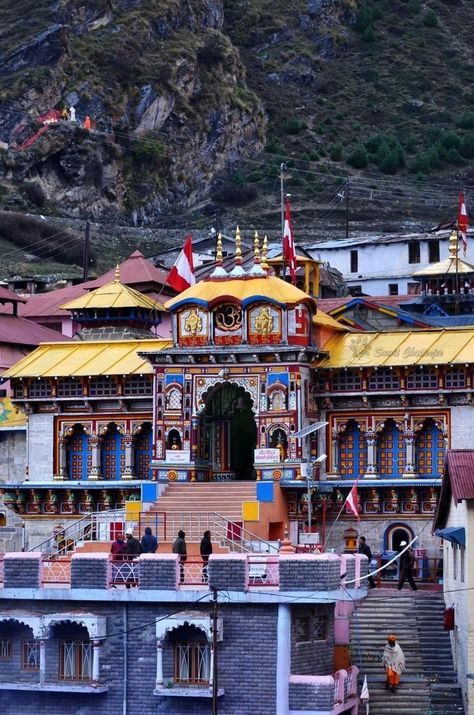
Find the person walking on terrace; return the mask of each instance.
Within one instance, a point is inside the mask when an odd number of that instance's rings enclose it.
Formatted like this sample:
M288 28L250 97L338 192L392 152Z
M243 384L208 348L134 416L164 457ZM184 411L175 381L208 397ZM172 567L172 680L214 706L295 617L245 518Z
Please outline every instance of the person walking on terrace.
M152 534L152 530L150 527L146 527L145 532L141 540L141 545L142 553L156 553L158 545L157 538Z
M400 677L405 669L405 657L403 651L398 643L394 634L389 634L387 637L387 644L385 645L382 658L387 677L385 687L395 693L400 683Z
M368 561L368 572L370 573L371 569L372 552L369 546L366 542L365 536L361 536L359 539L359 544L358 553L363 554L367 557ZM371 575L369 575L367 579L369 587L371 589L376 587L375 581Z
M402 553L399 562L399 580L397 589L401 590L406 579L410 585L412 590L416 592L417 587L413 577L413 572L412 572L415 562L413 549L409 548ZM403 541L399 545L403 549L407 546L407 542Z
M180 581L183 582L184 580L184 563L187 559L187 548L185 538L185 533L183 530L179 530L178 535L174 542L173 547L173 553L179 555L180 559Z
M211 532L208 530L206 530L203 535L200 545L200 552L203 563L203 578L204 582L208 583L208 565L209 557L212 553Z

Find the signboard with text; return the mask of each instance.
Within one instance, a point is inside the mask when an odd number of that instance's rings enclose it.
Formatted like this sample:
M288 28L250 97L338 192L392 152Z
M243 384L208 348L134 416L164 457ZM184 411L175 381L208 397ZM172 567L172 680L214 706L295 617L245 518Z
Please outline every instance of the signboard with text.
M260 448L254 450L254 464L273 463L280 462L280 453L278 449L274 448Z
M166 450L165 455L165 460L167 464L186 464L190 462L190 450Z

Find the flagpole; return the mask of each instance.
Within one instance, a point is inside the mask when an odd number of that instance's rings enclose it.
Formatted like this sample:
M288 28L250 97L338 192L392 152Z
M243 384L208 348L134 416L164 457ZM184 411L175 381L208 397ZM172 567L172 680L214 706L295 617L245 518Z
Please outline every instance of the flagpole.
M284 172L287 167L285 163L281 163L280 168L280 200L281 222L282 251L282 273L281 278L285 281L286 271L286 260L285 253L283 245L284 241L285 221L285 205L284 182L285 175Z

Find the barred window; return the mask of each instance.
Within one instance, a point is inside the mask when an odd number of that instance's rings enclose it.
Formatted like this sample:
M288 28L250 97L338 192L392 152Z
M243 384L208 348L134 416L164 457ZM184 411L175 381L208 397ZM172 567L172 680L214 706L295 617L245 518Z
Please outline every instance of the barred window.
M445 376L445 388L464 388L466 385L466 374L464 368L460 367L454 367L446 371Z
M89 394L91 397L102 396L116 395L118 392L118 388L115 379L107 376L99 376L91 379L89 389Z
M0 659L6 660L12 658L12 641L9 639L0 639Z
M359 373L348 370L346 371L342 371L333 375L331 379L332 389L335 391L352 391L361 389L361 377Z
M23 396L23 383L20 381L14 383L14 394L15 398L22 398Z
M311 642L310 616L296 616L294 623L295 642L300 643Z
M182 393L180 388L176 387L172 387L167 391L166 400L166 409L173 410L182 410Z
M174 683L184 685L208 685L210 677L210 648L207 641L183 641L175 643L174 659L175 667L175 672Z
M58 397L82 397L83 393L83 387L81 381L73 377L68 377L63 379L58 382Z
M39 662L40 658L39 651L39 642L36 640L24 640L22 643L22 670L34 671L39 670Z
M407 375L407 389L433 388L437 388L438 384L437 374L434 370L426 369L416 368Z
M147 375L134 375L127 378L124 384L124 396L134 396L151 395L153 392L152 377Z
M60 680L92 680L92 643L84 641L72 641L67 640L59 642L59 676Z
M52 393L52 386L51 381L43 379L39 379L31 382L29 386L29 397L34 398L39 398L50 397Z
M370 390L379 390L400 389L400 380L395 371L383 368L372 373L369 378L368 385Z
M328 636L328 619L326 615L315 612L311 614L294 616L293 625L296 643L306 643L316 641L326 640Z

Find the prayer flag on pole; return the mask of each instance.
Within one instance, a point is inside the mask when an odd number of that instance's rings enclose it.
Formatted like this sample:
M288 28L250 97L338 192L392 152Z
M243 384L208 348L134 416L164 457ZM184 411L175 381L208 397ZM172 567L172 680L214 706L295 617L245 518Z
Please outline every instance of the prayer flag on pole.
M359 518L359 504L357 488L357 481L356 481L350 491L346 499L345 506L346 504L346 511L353 513L356 518Z
M177 259L170 271L167 280L167 284L173 288L178 292L182 292L187 288L196 283L193 263L192 240L192 236L188 235L185 240L184 246Z
M458 215L457 220L457 224L458 232L461 238L463 245L463 252L465 256L467 249L467 237L468 221L469 221L466 209L463 192L460 192L459 199Z
M296 255L291 218L290 205L287 200L285 210L284 230L283 239L283 257L289 269L292 283L296 285Z

